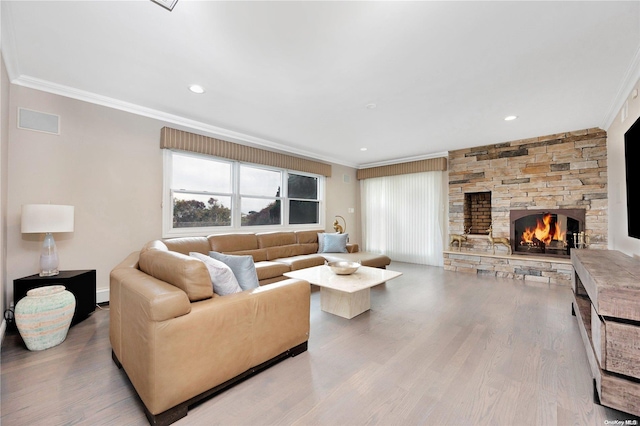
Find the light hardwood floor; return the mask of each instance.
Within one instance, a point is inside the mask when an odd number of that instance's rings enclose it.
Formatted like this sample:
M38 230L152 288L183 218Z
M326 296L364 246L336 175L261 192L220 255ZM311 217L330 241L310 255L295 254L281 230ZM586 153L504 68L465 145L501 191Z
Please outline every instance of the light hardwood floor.
M188 415L175 425L365 425L604 425L613 420L638 420L632 416L594 404L592 380L575 318L571 314L570 288L447 272L440 268L393 262L389 269L401 271L405 275L371 290L371 311L349 320L319 311L319 291L312 291L310 349L300 356L286 360L227 391L191 408ZM71 329L65 343L41 352L28 352L16 333L6 335L2 348L1 371L1 425L147 425L141 404L123 373L111 361L108 333L108 311L99 311Z

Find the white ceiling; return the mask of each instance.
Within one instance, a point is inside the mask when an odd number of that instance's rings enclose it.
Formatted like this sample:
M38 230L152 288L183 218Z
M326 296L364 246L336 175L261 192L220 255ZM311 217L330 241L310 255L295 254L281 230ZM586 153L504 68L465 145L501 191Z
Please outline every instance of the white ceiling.
M607 127L640 74L640 2L481 2L358 2L273 2L179 1L171 13L151 1L2 1L2 50L12 82L159 118L199 132L357 167L428 157L444 151L592 127ZM205 87L205 95L195 95L186 89L193 82ZM517 114L518 120L506 122L504 116Z

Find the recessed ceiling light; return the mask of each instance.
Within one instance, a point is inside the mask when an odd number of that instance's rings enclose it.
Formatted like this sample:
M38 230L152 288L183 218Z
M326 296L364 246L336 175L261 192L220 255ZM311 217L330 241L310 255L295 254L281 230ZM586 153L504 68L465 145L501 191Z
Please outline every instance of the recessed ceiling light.
M511 121L517 119L518 117L514 115L509 115L511 116L507 116L503 119L506 121Z
M361 151L367 151L367 148L365 147L360 148Z
M205 91L203 87L199 85L195 84L193 84L189 86L189 90L197 94L203 94Z
M374 109L378 106L374 103L370 103L364 106L368 109Z

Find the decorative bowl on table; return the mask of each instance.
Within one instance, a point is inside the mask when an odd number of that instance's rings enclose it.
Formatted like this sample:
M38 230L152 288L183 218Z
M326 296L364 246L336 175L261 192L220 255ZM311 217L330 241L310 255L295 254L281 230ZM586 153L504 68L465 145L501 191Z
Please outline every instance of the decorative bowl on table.
M327 263L332 272L338 275L349 275L355 272L361 265L361 264L357 262L343 261L333 261Z

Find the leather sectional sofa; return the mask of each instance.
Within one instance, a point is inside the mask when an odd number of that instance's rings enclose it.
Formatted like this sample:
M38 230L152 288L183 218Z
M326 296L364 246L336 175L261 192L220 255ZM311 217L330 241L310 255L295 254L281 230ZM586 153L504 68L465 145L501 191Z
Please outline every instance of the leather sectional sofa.
M112 270L110 276L110 336L113 360L119 368L123 368L145 406L145 414L152 425L170 424L187 415L188 407L198 401L215 394L287 357L298 355L306 350L309 333L310 286L307 281L284 278L284 272L323 264L325 260L345 259L359 261L366 266L385 267L391 262L387 256L357 252L357 245L349 246L350 253L318 253L317 231L308 231L253 234L232 234L151 241L139 252L134 252ZM253 256L260 284L258 288L224 296L214 294L209 273L203 262L190 256L190 252L207 253L211 251Z
M252 255L254 260L260 285L276 282L285 279L283 273L295 270L321 265L326 261L343 260L357 261L366 266L384 268L390 264L390 260L387 256L373 253L359 252L358 244L347 244L347 253L318 253L318 234L324 231L312 230L310 231L256 233L214 235L207 237L206 248L204 241L202 248L207 253L211 250L227 254L238 255ZM171 250L182 251L179 247L172 246Z

